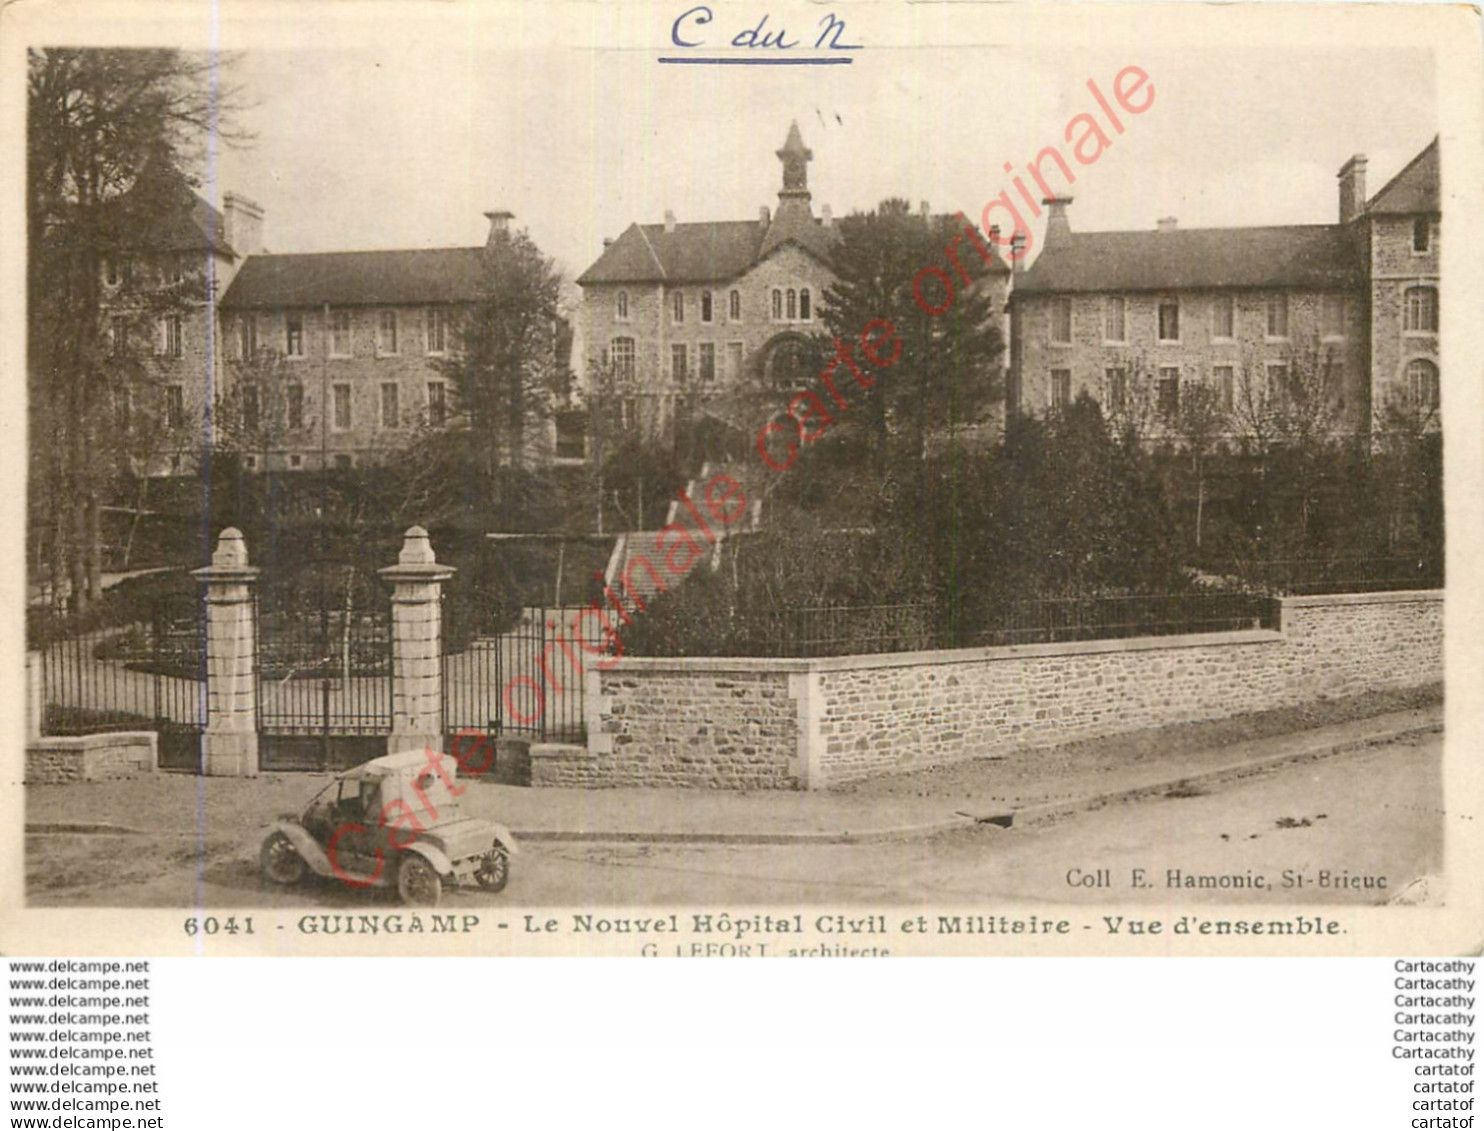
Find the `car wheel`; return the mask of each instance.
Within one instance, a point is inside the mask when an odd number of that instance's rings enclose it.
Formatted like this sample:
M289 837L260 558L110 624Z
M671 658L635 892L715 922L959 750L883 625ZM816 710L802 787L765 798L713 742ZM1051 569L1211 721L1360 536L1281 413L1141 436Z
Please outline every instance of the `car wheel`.
M496 892L503 891L509 881L509 853L497 839L491 850L482 857L478 868L475 873L475 878L480 888L487 891Z
M402 857L397 876L397 890L403 903L415 906L437 906L441 895L442 882L437 872L429 861L415 853L408 853Z
M275 832L266 839L261 850L260 861L263 873L275 883L288 886L299 883L306 875L307 865L289 838L283 832Z

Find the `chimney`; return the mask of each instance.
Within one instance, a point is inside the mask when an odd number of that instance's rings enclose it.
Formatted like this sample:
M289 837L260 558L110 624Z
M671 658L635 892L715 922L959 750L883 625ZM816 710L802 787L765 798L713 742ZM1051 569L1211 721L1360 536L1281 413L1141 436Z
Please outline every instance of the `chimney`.
M1066 209L1072 202L1073 198L1069 196L1044 198L1042 202L1047 211L1048 219L1044 242L1049 244L1053 238L1070 235L1071 231Z
M612 246L615 240L611 237L605 237L602 242L605 250Z
M497 238L508 234L510 221L514 215L511 211L500 210L484 212L485 217L490 221L490 228L486 246L492 246Z
M670 210L666 210L664 214L664 224L666 233L673 233L676 228L676 218L674 212Z
M832 225L832 207L828 203L822 206L821 221L823 228L830 228Z
M263 253L264 248L262 235L264 211L258 204L234 192L227 192L223 199L224 235L227 243L242 257Z
M1162 233L1167 233L1177 231L1178 222L1177 218L1172 216L1168 216L1157 220L1157 230Z
M1346 224L1356 218L1364 211L1366 204L1366 175L1367 159L1364 154L1354 154L1338 172L1339 188L1339 223Z
M1012 237L1011 248L1011 256L1012 272L1017 276L1025 270L1024 260L1027 243L1026 234L1018 228Z
M770 219L770 211L768 205L762 205L759 211L759 218L761 223L765 228L769 225Z

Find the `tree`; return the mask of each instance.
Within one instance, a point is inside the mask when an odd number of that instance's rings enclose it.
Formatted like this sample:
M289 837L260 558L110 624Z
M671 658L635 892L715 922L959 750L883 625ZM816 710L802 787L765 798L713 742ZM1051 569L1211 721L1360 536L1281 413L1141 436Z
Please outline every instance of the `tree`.
M526 232L496 228L485 250L478 296L462 313L454 329L455 347L439 366L454 386L459 417L456 424L463 433L467 451L491 485L501 460L517 468L525 465L529 424L547 417L569 381L565 356L561 356L561 342L568 341L559 307L561 278L554 262L539 249Z
M990 270L966 236L963 223L950 217L914 214L904 200L891 199L869 213L847 216L838 223L839 237L832 254L836 280L825 292L821 316L832 337L854 344L871 321L884 318L895 327L902 347L899 359L862 395L862 411L852 408L849 419L862 422L870 435L878 474L890 474L893 469L913 480L919 479L932 436L976 419L983 408L1001 394L997 364L1004 347L984 283ZM956 258L971 285L948 262L944 250L957 244ZM927 307L941 307L949 297L943 279L954 289L947 310L934 316ZM826 357L835 354L832 342L820 344Z
M119 474L121 447L131 435L113 428L120 404L133 398L146 370L140 363L152 325L161 314L201 300L205 284L199 270L175 281L152 239L179 204L186 171L207 134L231 144L246 138L232 123L241 95L229 80L231 60L173 50L33 49L28 56L27 155L28 292L27 367L32 430L31 523L56 593L66 577L77 609L101 595L103 505ZM120 275L106 332L103 288L106 262Z
M1228 416L1222 404L1222 392L1206 382L1192 381L1182 386L1178 412L1173 423L1173 428L1191 462L1191 470L1196 482L1196 511L1194 537L1195 548L1199 553L1202 544L1208 460L1228 426Z

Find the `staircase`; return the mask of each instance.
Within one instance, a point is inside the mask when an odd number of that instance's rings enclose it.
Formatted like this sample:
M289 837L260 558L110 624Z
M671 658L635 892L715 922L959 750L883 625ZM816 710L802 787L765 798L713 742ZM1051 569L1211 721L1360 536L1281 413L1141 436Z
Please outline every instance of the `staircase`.
M685 564L692 554L687 544L672 533L665 540L666 553L656 551L661 530L629 532L618 535L604 574L605 585L622 600L626 599L638 607L645 607L660 591L661 582L667 590L681 583L690 573L706 564L713 570L720 566L719 549L727 535L758 530L762 499L748 499L748 512L740 522L727 526L712 518L706 508L704 493L706 486L716 474L730 473L729 465L707 462L702 465L701 473L686 485L685 494L705 521L705 529L678 496L670 503L663 528L680 525L702 551L683 572L671 571L666 560L672 555L677 566ZM733 474L737 482L746 482L740 474Z

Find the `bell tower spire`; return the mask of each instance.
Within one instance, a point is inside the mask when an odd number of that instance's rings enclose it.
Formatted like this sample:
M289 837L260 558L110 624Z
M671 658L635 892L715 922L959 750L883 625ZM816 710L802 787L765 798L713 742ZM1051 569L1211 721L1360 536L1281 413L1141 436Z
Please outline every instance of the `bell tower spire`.
M796 119L791 124L785 143L776 153L782 165L782 187L779 194L781 204L785 204L791 199L797 199L807 204L811 196L808 187L808 164L812 159L813 153L803 142Z

